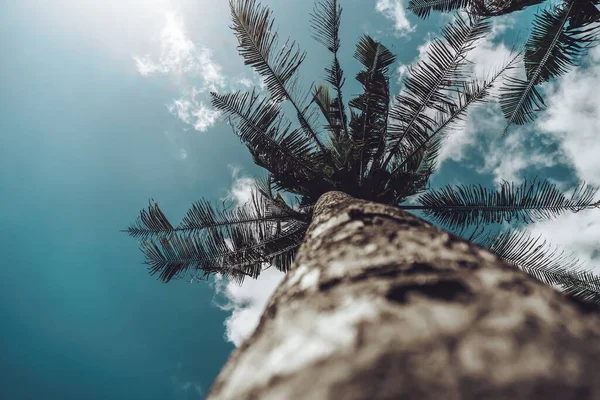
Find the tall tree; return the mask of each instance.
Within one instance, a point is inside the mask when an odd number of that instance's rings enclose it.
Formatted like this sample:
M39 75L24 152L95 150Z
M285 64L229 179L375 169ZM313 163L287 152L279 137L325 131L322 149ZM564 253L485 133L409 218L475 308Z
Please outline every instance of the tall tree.
M570 196L561 193L555 185L545 180L526 181L519 185L503 184L498 190L472 185L453 185L431 191L428 185L443 138L457 128L470 107L488 100L490 89L499 82L504 72L514 67L519 54L515 54L485 80L472 79L467 55L491 29L487 18L458 18L442 30L442 38L434 40L426 56L404 80L404 90L390 102L389 69L396 57L381 43L364 34L357 45L354 56L363 68L356 77L364 92L351 100L347 108L343 101L344 74L339 62L341 7L336 0L317 1L312 17L313 36L332 54L331 64L325 71L326 84L313 85L309 97L299 95L297 72L305 55L294 42L279 43L270 10L252 0L234 0L230 3L234 34L238 37L240 55L265 79L268 94L258 92L223 94L212 93L213 105L230 120L237 134L250 151L256 164L270 171L266 178L258 181L250 203L238 208L219 208L204 199L196 202L179 225L173 226L154 201L126 231L141 242L150 273L167 282L175 278L206 280L217 272L241 284L246 277L257 278L264 269L273 266L284 272L288 271L311 222L314 204L326 191L339 190L356 198L423 212L425 217L457 234L475 241L546 283L558 286L571 295L600 302L600 282L575 259L544 245L539 238L532 238L517 232L491 236L479 231L494 223L516 224L547 220L561 214L599 206L594 197L598 189L584 185L577 187ZM283 101L290 102L298 121L296 126L283 114ZM315 112L322 113L323 125L317 125Z
M390 102L389 70L396 57L381 43L364 34L353 55L363 68L356 76L364 91L344 105L342 93L345 78L339 61L341 8L336 0L320 0L311 16L314 36L332 55L331 65L325 69L327 84L313 85L308 97L299 94L297 72L305 56L294 42L279 43L270 10L252 0L230 0L231 16L241 55L265 80L267 92L212 94L213 105L227 117L258 165L268 170L267 178L258 180L250 202L242 207L217 207L203 199L194 204L180 224L174 227L154 201L126 231L140 241L151 273L166 281L181 277L203 280L218 272L239 283L271 266L289 273L271 299L256 331L230 358L210 391L208 399L400 399L600 398L600 384L593 374L600 363L600 316L597 305L586 300L600 302L600 278L581 268L577 261L516 230L490 236L482 228L495 223L523 224L600 206L595 188L583 184L567 196L549 181L536 180L489 189L472 185L457 185L431 190L428 185L443 138L454 130L469 108L488 99L492 88L519 58L516 53L485 80L472 79L467 55L490 30L489 20L480 17L456 18L431 45L427 56L405 78L403 91ZM470 240L464 240L408 213L418 209L430 220ZM281 104L287 100L298 121L297 126L286 118ZM547 285L561 286L566 297ZM324 118L317 124L317 111Z
M485 399L595 399L600 397L600 383L595 374L600 362L600 316L597 305L568 299L478 246L463 240L396 207L356 199L335 190L322 196L316 205L312 222L292 269L272 296L254 334L233 352L208 394L208 400L243 399L424 399L472 400Z

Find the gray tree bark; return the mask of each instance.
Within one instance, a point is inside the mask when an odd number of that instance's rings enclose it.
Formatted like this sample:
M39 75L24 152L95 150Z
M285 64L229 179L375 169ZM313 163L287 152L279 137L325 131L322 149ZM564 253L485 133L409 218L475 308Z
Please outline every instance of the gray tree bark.
M293 267L273 295L254 334L232 354L211 388L208 399L312 400L325 399L528 399L600 399L600 319L596 306L570 299L482 249L397 208L355 199L340 192L328 192L316 204L313 220Z

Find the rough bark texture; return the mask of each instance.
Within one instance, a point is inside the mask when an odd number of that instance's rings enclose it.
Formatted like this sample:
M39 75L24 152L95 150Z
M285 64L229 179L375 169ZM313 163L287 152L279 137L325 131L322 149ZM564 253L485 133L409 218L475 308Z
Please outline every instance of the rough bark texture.
M312 224L292 268L272 297L254 334L239 348L234 351L212 387L208 399L310 400L327 399L357 400L362 399L600 399L600 319L596 307L569 299L484 250L397 208L354 199L340 192L328 192L318 201Z

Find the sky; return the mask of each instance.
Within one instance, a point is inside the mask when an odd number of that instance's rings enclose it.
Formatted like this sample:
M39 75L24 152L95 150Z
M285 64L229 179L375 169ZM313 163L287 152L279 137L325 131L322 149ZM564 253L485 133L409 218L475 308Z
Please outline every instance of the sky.
M219 279L209 284L161 283L147 274L136 242L121 232L154 197L171 220L178 222L193 202L202 198L218 202L226 197L244 203L254 178L262 173L238 139L210 105L208 93L260 87L261 81L237 54L226 0L24 0L0 3L0 241L0 347L0 397L13 400L28 399L202 399L233 348L251 334L269 296L283 276L273 268L239 288ZM475 182L492 186L506 180L519 181L536 175L553 180L567 191L582 181L600 186L600 145L593 139L600 126L600 50L591 51L585 64L544 87L549 108L534 123L502 135L503 122L498 105L491 103L471 111L463 127L448 137L432 185ZM399 58L392 74L392 90L397 93L408 67L424 55L428 44L451 15L419 20L405 10L405 0L344 0L341 59L347 77L346 98L359 90L352 78L358 70L352 48L362 33L368 33L392 48ZM532 225L528 229L573 252L600 274L600 211L591 210ZM312 4L304 0L269 0L282 36L292 36L309 53L300 73L305 83L321 79L329 56L311 37L307 28ZM495 20L493 32L470 55L475 75L484 76L506 59L510 46L527 29L532 13L528 11Z

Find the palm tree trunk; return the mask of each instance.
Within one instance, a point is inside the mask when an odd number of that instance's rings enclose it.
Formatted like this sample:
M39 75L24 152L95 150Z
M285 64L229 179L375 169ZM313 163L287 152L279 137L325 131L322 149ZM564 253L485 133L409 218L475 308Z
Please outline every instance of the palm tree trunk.
M397 208L355 199L341 192L329 192L322 196L316 206L313 220L292 268L272 297L254 334L240 347L234 351L212 387L208 399L312 400L325 399L577 399L600 398L600 314L595 306L569 299L484 250Z

